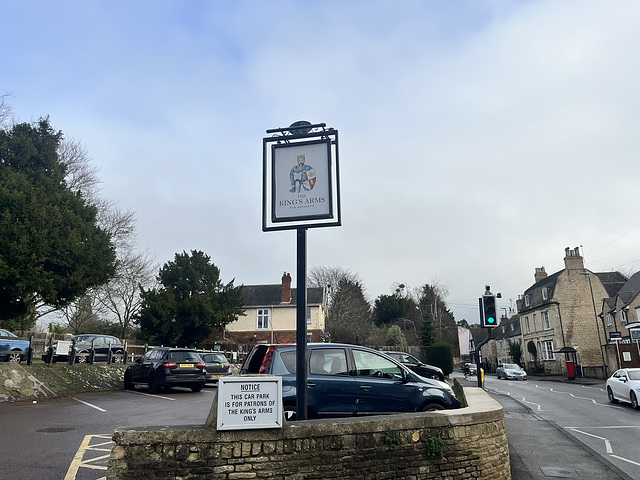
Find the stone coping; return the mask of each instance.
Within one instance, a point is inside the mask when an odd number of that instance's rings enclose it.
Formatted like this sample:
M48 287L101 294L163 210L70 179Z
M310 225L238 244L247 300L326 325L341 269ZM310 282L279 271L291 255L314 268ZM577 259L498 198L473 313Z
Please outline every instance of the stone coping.
M464 392L469 406L460 409L360 417L338 418L285 422L283 428L273 429L218 431L214 428L202 425L136 427L132 426L124 426L116 429L113 436L117 443L140 445L151 443L157 438L157 434L162 433L164 441L168 443L208 443L214 439L221 442L233 441L280 440L286 439L307 438L311 436L345 435L369 432L384 432L390 430L466 426L489 423L504 420L503 407L479 387L464 387Z

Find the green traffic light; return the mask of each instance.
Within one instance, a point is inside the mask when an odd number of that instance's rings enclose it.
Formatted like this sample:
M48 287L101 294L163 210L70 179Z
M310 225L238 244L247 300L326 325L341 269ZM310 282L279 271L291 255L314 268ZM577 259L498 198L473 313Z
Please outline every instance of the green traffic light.
M487 323L492 324L496 323L495 322L495 318L491 317L490 316L487 320Z

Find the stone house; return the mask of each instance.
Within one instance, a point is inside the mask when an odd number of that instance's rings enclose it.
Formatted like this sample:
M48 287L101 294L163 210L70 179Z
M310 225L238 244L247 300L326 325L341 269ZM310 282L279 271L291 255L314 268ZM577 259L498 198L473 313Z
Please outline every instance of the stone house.
M615 296L627 280L620 272L594 273L584 267L584 262L578 247L572 250L566 247L564 260L565 268L551 275L547 275L544 267L536 268L534 277L535 283L524 292L517 301L522 333L523 350L528 372L538 371L550 374L567 374L566 361L575 361L581 368L584 376L602 378L606 373L604 347L606 333L596 313L596 304L600 304L602 299Z
M225 339L238 344L251 345L257 343L296 343L297 307L297 289L291 287L292 279L290 274L285 272L282 277L281 284L257 285L242 285L243 307L245 314L225 327ZM318 287L307 288L307 310L306 314L307 336L307 342L321 342L325 328L326 306L326 298L324 288Z
M496 329L495 341L496 345L496 356L498 365L505 363L522 363L525 357L525 350L522 343L522 339L519 315L515 315L508 319L504 316L501 323ZM513 358L511 354L511 344L516 344L520 345L522 356L518 359ZM494 364L494 372L496 366Z
M609 368L609 375L619 368L640 367L640 347L639 343L640 319L640 272L637 272L623 285L615 295L602 300L601 309L599 316L605 331L604 341L607 364ZM631 337L633 331L635 339Z

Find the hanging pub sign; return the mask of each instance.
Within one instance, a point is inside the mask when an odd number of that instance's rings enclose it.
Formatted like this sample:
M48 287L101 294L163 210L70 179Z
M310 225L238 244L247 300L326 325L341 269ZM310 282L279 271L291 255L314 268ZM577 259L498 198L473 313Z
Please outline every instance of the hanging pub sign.
M298 130L291 128L273 130L280 135L264 138L263 165L263 231L303 227L340 226L339 186L337 144L337 131L333 129L324 130L324 123L314 126L309 123L309 128Z

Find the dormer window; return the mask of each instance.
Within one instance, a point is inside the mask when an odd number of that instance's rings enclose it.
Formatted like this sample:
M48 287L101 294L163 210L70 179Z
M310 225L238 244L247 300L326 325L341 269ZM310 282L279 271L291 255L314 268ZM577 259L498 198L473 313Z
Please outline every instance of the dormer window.
M548 300L549 294L549 288L547 287L543 287L542 290L542 298L544 301Z
M525 303L525 306L528 307L531 305L531 294L527 294L524 299Z

